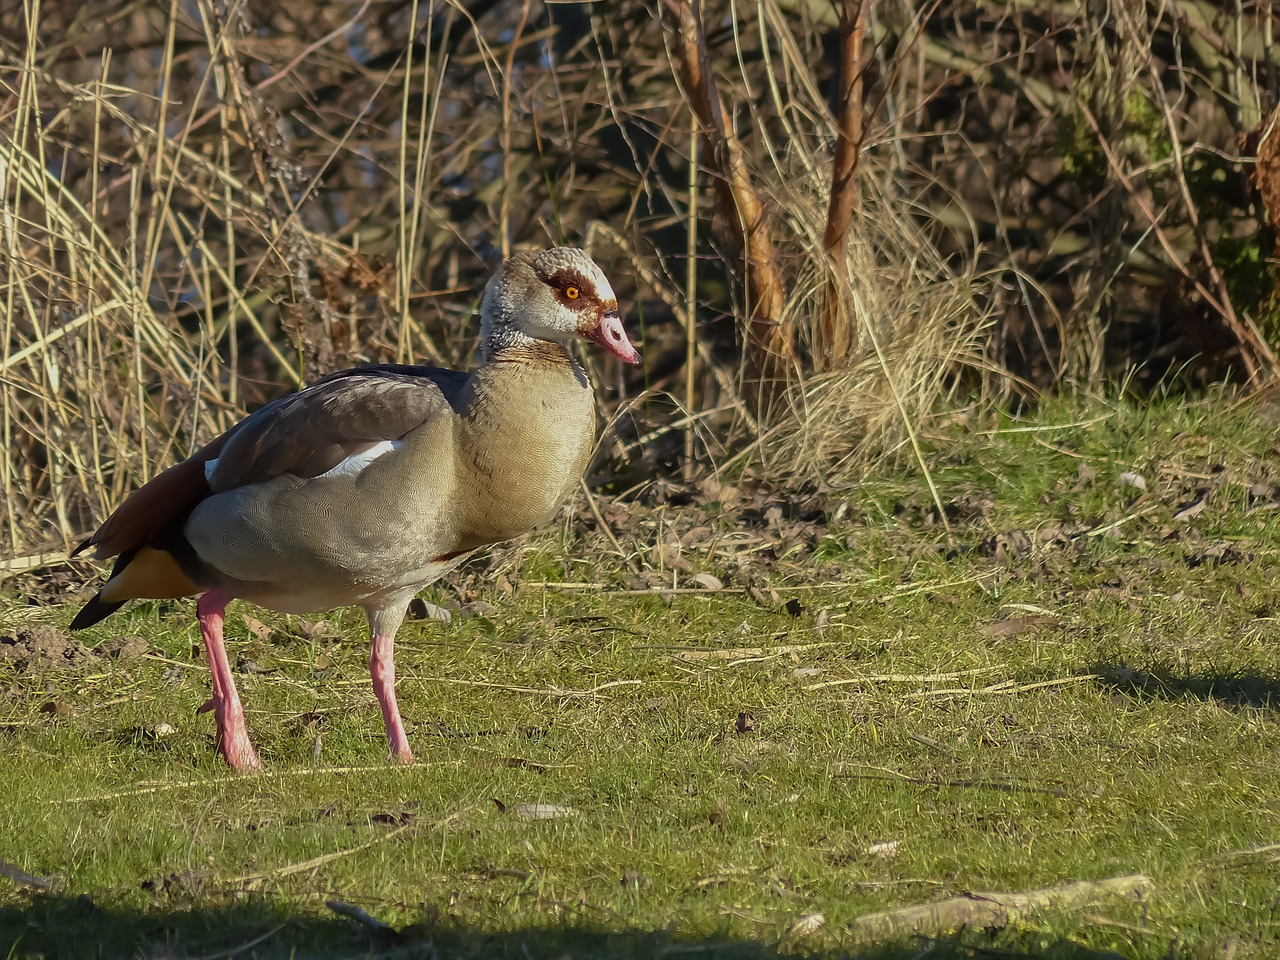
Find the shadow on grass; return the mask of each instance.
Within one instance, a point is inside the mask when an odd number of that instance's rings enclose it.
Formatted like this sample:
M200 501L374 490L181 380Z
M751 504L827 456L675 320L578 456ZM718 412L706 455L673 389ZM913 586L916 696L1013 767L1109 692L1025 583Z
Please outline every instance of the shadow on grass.
M499 932L481 931L451 919L394 930L379 931L338 916L327 917L298 911L285 903L259 898L213 907L133 909L96 906L89 898L40 893L23 905L0 906L0 958L7 960L88 960L92 958L277 958L423 958L427 960L590 960L596 958L639 960L688 956L710 956L732 960L773 960L796 956L852 960L975 960L982 957L1012 960L1125 960L1120 955L1061 940L1030 952L1000 934L969 934L957 940L914 937L876 946L853 946L839 950L816 951L802 942L778 944L714 936L703 938L683 937L667 929L612 932L575 924Z
M1105 666L1092 671L1100 676L1099 685L1138 700L1211 700L1233 708L1280 708L1280 678L1251 673L1192 676L1178 676L1166 671L1143 671L1125 667Z

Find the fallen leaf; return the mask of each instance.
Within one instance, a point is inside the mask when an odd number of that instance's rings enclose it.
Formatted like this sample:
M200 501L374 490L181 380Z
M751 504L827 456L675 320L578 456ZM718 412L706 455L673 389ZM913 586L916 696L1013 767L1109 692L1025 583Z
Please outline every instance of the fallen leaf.
M50 881L28 873L0 859L0 876L4 876L16 883L36 889L47 890L51 887Z
M899 850L900 842L895 840L877 842L872 844L866 849L866 853L870 856L887 859L896 856Z
M204 887L206 880L205 876L194 871L181 871L158 876L142 882L139 888L154 893L165 893L173 891L180 891L186 893L197 893Z
M304 636L313 639L341 636L341 631L329 620L311 621L304 618L298 618L298 625Z
M1047 615L1030 615L1026 616L1003 618L989 621L981 625L982 632L990 637L999 639L1015 637L1042 629L1055 629L1063 626L1064 622L1061 618Z
M1206 490L1196 499L1178 510L1173 516L1174 521L1182 521L1190 519L1201 513L1207 508L1209 500L1209 495Z
M426 601L416 596L409 604L408 609L409 618L415 620L431 620L448 624L452 623L453 615L451 611L445 607Z
M118 660L133 660L148 652L150 648L148 643L139 636L127 635L117 637L99 647L98 651Z
M260 675L275 672L272 668L263 667L252 659L242 654L237 657L235 668L237 672Z
M515 814L523 819L536 820L545 820L565 818L578 815L578 811L569 805L546 803L520 803L511 808Z
M273 629L252 615L242 614L242 619L246 627L253 636L259 640L264 641L269 641L273 633Z
M640 889L649 887L652 884L649 878L641 874L633 868L629 867L624 870L621 880L621 885L626 888L631 889Z
M767 594L761 587L754 585L747 586L747 594L760 606L766 609L772 610L781 605L781 599L777 592L770 588Z
M800 915L787 926L787 933L793 936L804 936L814 933L825 924L825 915L819 911Z
M371 915L361 907L334 899L327 899L324 904L334 913L352 920L382 937L398 942L402 939L399 933L389 924Z
M369 824L397 826L403 826L417 819L417 815L413 812L408 810L400 810L402 811L375 813L369 817Z
M1129 486L1144 492L1148 489L1147 483L1144 477L1140 474L1133 472L1124 472L1119 475L1118 480L1122 486Z
M715 809L708 816L708 825L714 827L722 827L727 820L729 813L727 805L723 798L717 798Z
M722 590L724 586L723 582L718 578L711 574L703 572L693 575L691 579L692 581L705 589L715 591Z
M980 554L994 557L998 562L1009 563L1016 559L1030 555L1033 549L1033 539L1025 530L1016 529L998 533L986 539L979 547Z

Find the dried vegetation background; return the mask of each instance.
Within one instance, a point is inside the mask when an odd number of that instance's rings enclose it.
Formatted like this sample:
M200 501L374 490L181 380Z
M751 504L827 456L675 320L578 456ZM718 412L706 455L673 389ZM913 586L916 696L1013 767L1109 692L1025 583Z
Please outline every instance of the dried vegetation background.
M748 469L781 480L847 484L870 456L912 453L931 419L960 402L989 401L1067 384L1093 390L1135 367L1142 378L1271 380L1280 319L1274 295L1275 215L1280 213L1280 138L1272 135L1277 84L1271 3L939 2L760 0L754 3L365 0L252 3L243 0L28 0L0 5L0 383L4 541L11 571L61 553L137 484L255 405L337 367L375 361L470 362L479 292L497 259L516 245L569 241L589 247L616 282L647 360L635 373L592 357L613 423L592 476L621 492L664 474Z

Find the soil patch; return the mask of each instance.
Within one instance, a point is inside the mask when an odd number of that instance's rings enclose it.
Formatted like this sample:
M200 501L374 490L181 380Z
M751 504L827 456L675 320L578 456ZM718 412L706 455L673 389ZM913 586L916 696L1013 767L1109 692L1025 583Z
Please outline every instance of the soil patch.
M12 635L0 636L0 665L11 665L21 672L37 670L76 670L85 668L88 664L104 657L121 660L132 660L147 652L151 648L142 638L135 636L119 636L95 648L88 647L58 627L48 624L37 623L20 628Z

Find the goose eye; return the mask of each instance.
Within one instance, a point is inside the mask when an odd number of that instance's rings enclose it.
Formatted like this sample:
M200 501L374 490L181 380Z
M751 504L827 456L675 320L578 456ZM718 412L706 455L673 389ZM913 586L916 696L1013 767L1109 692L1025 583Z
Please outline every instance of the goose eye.
M580 296L580 290L577 286L569 285L564 289L564 293L567 298L571 300L577 300Z

